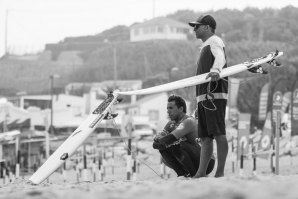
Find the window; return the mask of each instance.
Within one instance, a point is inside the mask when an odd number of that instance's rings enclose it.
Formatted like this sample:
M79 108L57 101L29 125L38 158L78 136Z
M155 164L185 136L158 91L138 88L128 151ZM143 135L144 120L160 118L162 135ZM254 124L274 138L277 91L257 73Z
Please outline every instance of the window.
M177 28L177 33L183 33L184 32L182 28Z
M31 106L38 107L41 109L46 109L51 107L51 100L37 99L24 99L24 109L26 109Z
M150 30L149 28L144 28L144 34L148 34Z
M137 35L135 36L139 35L139 29L134 29L134 35Z
M155 31L155 27L151 27L150 30L151 33L154 33Z
M157 32L161 33L164 32L164 28L160 26L159 26L157 30Z

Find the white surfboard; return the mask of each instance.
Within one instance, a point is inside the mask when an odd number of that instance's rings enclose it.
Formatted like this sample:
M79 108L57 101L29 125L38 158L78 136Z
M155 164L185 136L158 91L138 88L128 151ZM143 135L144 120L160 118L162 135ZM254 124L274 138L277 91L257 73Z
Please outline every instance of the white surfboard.
M121 95L146 95L150 94L170 91L187 87L194 86L200 84L205 83L210 81L210 78L206 79L207 73L199 75L195 76L194 76L176 81L161 85L144 89L128 91L122 91L118 93ZM222 78L236 74L246 70L250 70L262 64L270 62L269 64L273 65L277 62L275 62L275 58L279 57L284 54L281 52L275 51L277 52L272 52L265 56L246 62L236 65L230 66L226 68L221 71L220 76Z
M108 96L86 119L64 142L49 158L29 179L33 184L38 184L42 182L47 178L57 169L62 165L65 160L69 158L94 130L98 125L104 118L110 109L117 101L118 94L118 90L116 90L112 93L108 94Z

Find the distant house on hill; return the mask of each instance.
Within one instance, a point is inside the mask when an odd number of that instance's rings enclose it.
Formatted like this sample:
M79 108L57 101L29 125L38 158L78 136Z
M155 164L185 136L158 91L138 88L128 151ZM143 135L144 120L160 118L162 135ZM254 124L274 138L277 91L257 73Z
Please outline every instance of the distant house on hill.
M163 17L159 17L151 20L146 21L142 23L133 24L130 28L130 41L133 42L143 41L150 40L161 39L182 40L187 40L187 34L185 34L189 31L189 27L185 24L175 20L169 18Z

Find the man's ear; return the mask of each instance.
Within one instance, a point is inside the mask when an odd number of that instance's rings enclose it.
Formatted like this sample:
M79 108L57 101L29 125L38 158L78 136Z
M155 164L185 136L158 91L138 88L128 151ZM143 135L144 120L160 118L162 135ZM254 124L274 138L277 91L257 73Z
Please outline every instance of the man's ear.
M178 109L182 112L183 112L183 108L182 106Z

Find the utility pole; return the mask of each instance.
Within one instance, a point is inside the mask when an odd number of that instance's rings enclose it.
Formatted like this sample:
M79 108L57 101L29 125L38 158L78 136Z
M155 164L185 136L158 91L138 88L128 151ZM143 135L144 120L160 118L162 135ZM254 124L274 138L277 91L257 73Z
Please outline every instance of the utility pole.
M5 49L5 55L9 54L8 53L8 13L9 13L8 9L6 9L5 20L5 36L4 34L5 38L4 37L5 41L5 45L4 43L5 47L4 45Z
M114 87L113 89L115 90L116 89L118 76L117 71L117 50L115 46L113 46L113 64L114 62L113 67L114 74L113 72L114 78L114 83L113 87Z
M51 103L50 112L51 110L50 115L50 124L49 133L52 134L53 134L53 91L54 77L52 74L50 77L50 89Z
M50 111L51 109L50 116L50 122L49 133L52 134L53 134L53 105L54 89L54 80L55 78L59 78L59 75L50 75L50 92L51 100Z

